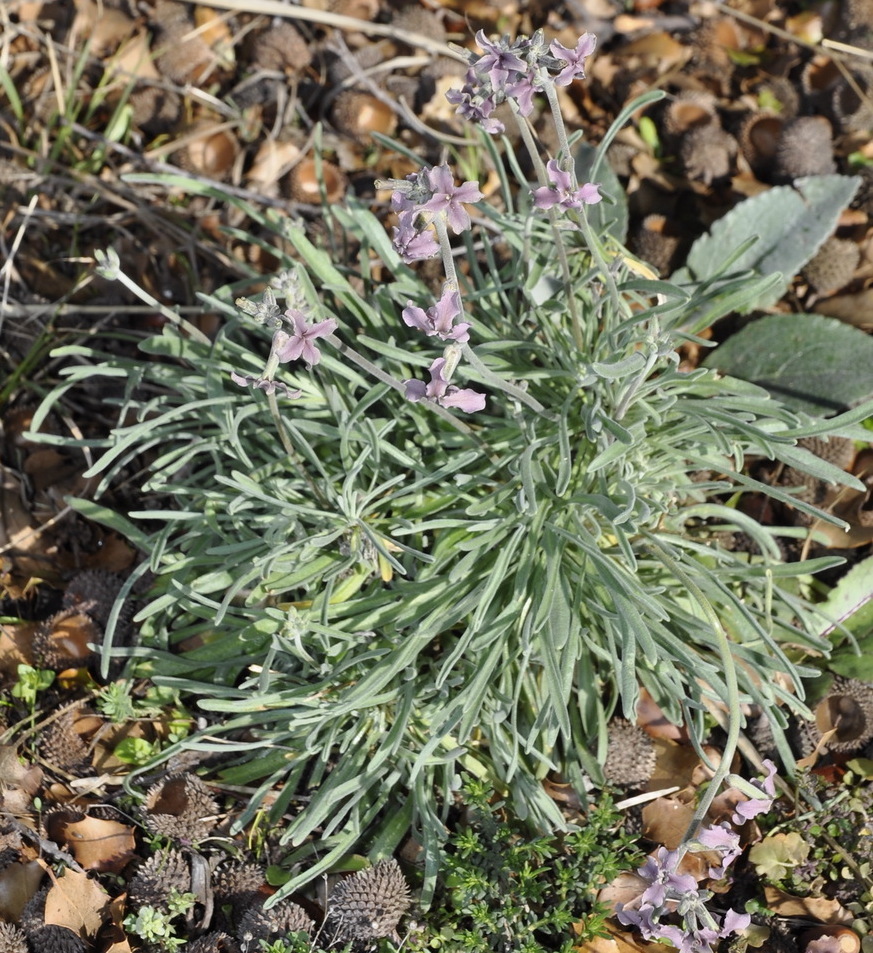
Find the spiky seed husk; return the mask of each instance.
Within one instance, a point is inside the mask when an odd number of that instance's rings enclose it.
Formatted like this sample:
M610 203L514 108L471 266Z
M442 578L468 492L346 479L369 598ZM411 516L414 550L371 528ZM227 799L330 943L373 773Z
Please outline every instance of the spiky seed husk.
M31 950L40 953L85 953L86 948L82 939L70 929L57 925L45 925L28 934L28 940Z
M615 718L608 725L608 745L606 761L603 768L605 778L611 783L619 786L640 787L650 779L654 770L656 757L653 742L643 729L622 718Z
M241 918L237 930L237 936L240 941L243 951L257 950L261 940L268 941L284 934L300 932L310 934L315 923L302 907L288 900L278 903L267 911L260 905L249 908Z
M825 241L817 253L802 269L803 275L817 293L822 294L839 290L850 282L860 261L860 247L853 241L832 236Z
M184 844L198 843L213 832L218 805L209 789L201 779L187 772L169 776L147 791L143 813L144 824L153 832L164 835Z
M88 761L88 749L81 737L75 730L75 715L73 710L68 710L44 729L39 740L40 755L52 766L77 775L89 771L91 766Z
M0 922L0 953L29 953L27 941L25 934L20 928L15 925L10 923Z
M775 170L779 179L791 181L796 178L811 175L833 174L836 170L833 155L832 131L830 124L826 118L819 116L804 116L789 121L784 128L776 152Z
M361 942L386 937L397 938L396 927L411 903L410 889L396 860L392 858L381 861L374 866L360 871L338 882L331 891L327 903L326 929L333 942Z
M682 137L679 152L686 174L689 179L709 185L714 181L726 179L731 173L738 148L736 140L717 123L713 122L708 124L695 127Z
M105 627L123 582L122 578L116 574L99 570L87 570L79 573L68 582L63 599L63 607L85 612Z
M29 937L37 930L45 925L45 904L50 886L44 886L35 893L25 904L19 918L19 926Z
M240 948L234 939L227 934L219 931L214 931L199 938L185 947L185 953L240 953Z
M301 73L312 63L312 54L309 43L289 21L284 21L258 34L251 43L251 54L252 66L258 69L289 74Z
M191 891L191 879L190 866L187 856L181 851L176 849L160 850L145 861L128 884L128 899L130 907L135 910L145 906L158 908L165 907L173 888L181 894Z

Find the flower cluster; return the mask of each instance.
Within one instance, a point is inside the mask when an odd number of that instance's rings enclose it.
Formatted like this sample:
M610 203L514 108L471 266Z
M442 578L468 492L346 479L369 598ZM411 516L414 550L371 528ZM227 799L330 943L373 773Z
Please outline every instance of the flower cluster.
M291 399L299 397L301 392L273 379L279 364L301 359L305 360L309 369L320 361L321 354L313 342L332 333L337 328L337 321L332 318L311 324L306 313L298 308L290 307L281 313L272 289L268 288L261 302L255 303L242 298L236 300L237 307L254 321L265 326L273 331L271 349L264 370L260 376L256 377L232 371L230 377L239 386L262 390L269 394L279 393Z
M636 873L648 885L641 895L629 905L619 905L615 914L622 924L637 926L645 940L666 940L683 953L712 953L713 945L718 939L743 930L749 925L750 915L729 909L720 922L707 908L707 902L713 895L711 891L701 890L694 876L677 871L682 853L661 847ZM739 836L725 827L712 827L700 833L700 846L709 849L724 849L725 859L720 867L713 870L721 874L726 866L739 854ZM672 922L661 922L668 917Z
M491 42L480 29L476 35L476 42L484 52L481 56L471 55L463 89L448 92L447 97L462 117L479 124L490 134L498 134L504 131L504 125L492 115L497 106L506 100L512 101L520 115L527 116L532 112L534 95L545 90L548 85L567 86L575 79L585 77L584 61L594 50L597 41L593 34L585 33L580 37L575 50L568 49L555 39L548 45L541 29L531 37L521 37L511 43L507 37Z
M719 922L705 905L713 895L711 891L701 890L694 876L678 870L684 850L669 851L662 846L636 873L648 886L631 904L617 906L616 915L621 923L636 926L646 940L666 939L683 953L712 953L713 944L719 939L745 929L750 921L749 915L729 909ZM731 821L738 825L770 809L775 798L775 763L765 759L766 778L748 781L732 774L728 776L728 782L748 795L748 799L737 804ZM711 878L724 878L727 869L740 854L740 835L726 821L703 829L684 847L693 851L717 851L721 856L721 864L710 868L708 873Z
M461 352L459 346L468 343L470 323L454 321L464 312L447 231L459 234L472 226L465 204L479 202L483 197L476 182L469 181L457 186L448 165L434 167L425 167L401 180L391 180L385 184L393 187L391 205L398 215L399 225L394 229L393 244L405 262L409 262L441 253L447 277L440 298L426 310L409 301L400 315L406 325L447 342L443 356L434 360L430 367L430 383L412 379L404 381L406 397L413 402L426 401L471 412L483 409L486 400L482 394L450 384L451 377L458 364Z
M476 182L468 181L456 187L450 168L444 164L434 167L425 167L401 180L389 180L387 184L393 187L391 203L400 224L394 228L393 241L395 247L406 263L431 258L440 252L440 245L429 227L432 223L438 226L447 224L456 235L470 228L471 222L464 205L480 201L483 197Z

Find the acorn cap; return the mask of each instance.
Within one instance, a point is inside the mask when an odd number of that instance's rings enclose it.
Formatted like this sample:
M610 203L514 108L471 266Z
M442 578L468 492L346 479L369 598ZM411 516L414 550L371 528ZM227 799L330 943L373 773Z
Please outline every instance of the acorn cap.
M824 699L816 706L814 726L819 735L836 727L836 732L827 743L828 750L838 752L852 752L862 748L873 739L873 685L856 679L837 676Z
M164 835L183 844L196 844L210 835L215 827L215 815L218 810L218 805L209 788L196 776L189 773L180 773L169 777L152 786L147 793L143 809L144 826L155 833Z
M694 90L681 92L667 106L664 112L664 128L669 135L680 137L697 127L713 124L720 125L716 109L716 97L710 93Z
M72 607L60 611L39 626L33 636L33 650L36 661L43 667L59 671L69 668L84 667L92 657L92 652L88 645L101 642L103 632L102 627L88 614Z
M288 179L289 196L292 200L306 204L319 205L322 200L322 190L315 160L311 158L305 158L289 172ZM322 160L321 165L321 177L324 183L325 200L330 204L338 203L344 196L347 184L346 177L338 167L332 163Z
M386 937L397 938L397 925L410 906L410 889L396 860L392 858L381 861L372 867L364 869L338 882L328 896L325 930L333 943L359 943Z
M190 892L192 883L189 860L182 851L175 849L165 849L157 852L143 863L128 884L128 901L130 908L136 910L144 906L157 908L166 906L170 893L174 889L180 893Z
M651 777L654 771L656 757L653 741L640 726L632 724L624 718L617 718L610 721L607 727L608 738L607 755L603 768L604 775L607 781L614 785L635 788L642 787Z
M828 120L820 116L804 116L792 120L786 124L779 142L776 153L775 170L778 178L789 180L805 176L830 174L836 171L833 153L832 130Z
M756 112L747 117L740 128L738 141L743 155L756 175L767 177L772 170L785 122L782 116L767 112Z
M302 907L286 899L276 904L267 911L260 905L249 908L241 918L236 935L245 949L257 949L261 941L268 941L289 933L303 932L309 934L314 926L314 922Z
M22 930L17 926L13 924L4 922L0 922L0 953L29 953L26 936Z
M331 118L336 129L342 133L362 142L369 140L372 133L376 132L388 136L392 135L397 125L397 118L390 106L369 93L350 89L342 92L334 99L331 110Z

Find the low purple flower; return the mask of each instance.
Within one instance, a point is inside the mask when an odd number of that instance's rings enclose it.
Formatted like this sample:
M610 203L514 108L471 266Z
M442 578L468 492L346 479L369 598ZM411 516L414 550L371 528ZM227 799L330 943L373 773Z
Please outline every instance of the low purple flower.
M438 335L442 340L453 340L459 343L466 343L469 339L468 329L471 325L465 321L453 326L454 319L461 314L461 301L459 293L446 285L440 298L435 305L425 310L413 305L412 301L408 301L407 306L401 313L402 319L407 326L417 328L430 336Z
M713 878L720 878L726 869L742 851L739 834L726 822L717 825L713 825L702 830L697 836L696 840L705 850L719 850L722 854L721 866L709 868L709 876Z
M551 159L547 164L547 173L552 185L538 188L532 192L536 207L542 209L549 209L557 205L563 209L580 209L587 204L596 204L600 202L599 185L590 182L578 188L573 188L573 179L569 172L563 171L555 159Z
M453 232L459 234L471 226L470 216L464 207L464 203L477 203L484 197L475 181L467 181L456 187L451 171L445 163L427 170L425 175L433 194L432 198L421 207L423 211L444 215Z
M441 357L434 360L430 366L431 382L427 383L412 379L404 382L406 389L406 398L412 402L427 401L433 402L445 407L456 407L464 412L471 413L483 409L485 405L485 396L470 389L461 389L448 383L442 375L446 362L445 358Z
M240 374L233 370L230 375L233 382L242 387L249 387L253 389L259 389L268 394L272 394L277 393L291 399L296 399L302 394L302 390L293 390L285 384L271 379L261 378Z
M637 872L640 877L649 882L650 886L646 889L641 898L642 905L650 904L656 907L663 906L669 892L683 894L697 892L697 882L693 875L678 873L677 868L679 857L678 851L669 851L664 847L660 847L655 855L651 855Z
M775 782L776 766L770 759L766 759L762 762L767 772L767 776L762 779L755 779L744 784L766 795L762 798L754 797L736 804L732 819L734 823L740 824L770 810L776 795Z
M557 86L568 86L575 78L585 78L584 60L593 53L596 45L596 36L585 32L579 39L575 49L571 50L563 46L560 42L554 39L550 45L550 52L558 59L567 63L553 80Z
M392 243L404 262L408 264L414 261L429 259L439 254L439 245L431 229L418 230L407 222L406 223L401 215L401 224L393 229Z
M318 363L321 357L320 351L316 348L313 342L332 333L337 328L337 321L332 318L310 325L307 321L307 316L301 311L294 309L288 309L284 314L293 328L293 333L281 331L276 334L286 334L286 340L276 347L276 353L280 363L296 360L302 357L310 368Z
M476 42L485 53L475 61L475 67L478 72L487 73L494 89L499 89L505 86L508 77L511 72L525 72L528 68L526 63L516 55L508 45L508 41L504 39L496 42L488 40L481 28L475 35Z

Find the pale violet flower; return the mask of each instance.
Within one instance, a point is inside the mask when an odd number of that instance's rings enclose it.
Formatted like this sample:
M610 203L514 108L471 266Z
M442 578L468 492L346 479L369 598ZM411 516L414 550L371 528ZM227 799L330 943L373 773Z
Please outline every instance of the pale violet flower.
M459 186L455 185L453 175L446 164L426 170L426 177L432 192L432 197L422 206L422 210L437 215L444 215L450 227L455 234L459 234L469 228L471 224L470 217L463 205L477 203L484 197L476 182L468 181Z
M485 405L485 396L470 389L461 389L448 383L442 375L447 361L442 356L433 361L430 367L431 381L427 383L413 379L405 381L406 396L411 402L428 401L436 403L444 407L456 407L465 412L470 413L483 409Z
M554 79L555 84L561 86L568 86L575 78L585 78L584 60L593 53L596 45L596 36L587 32L580 37L574 50L567 49L555 39L550 45L550 52L558 59L567 63Z
M532 192L536 207L542 209L549 209L555 206L565 209L580 209L587 204L595 204L600 202L599 186L594 183L588 183L580 187L574 188L572 177L569 172L562 170L556 159L550 159L546 166L551 185L538 188Z
M447 285L438 301L431 307L426 310L413 305L412 301L407 302L407 307L400 313L406 326L417 328L429 336L438 336L444 340L453 340L459 343L466 343L469 339L469 323L463 322L453 325L454 319L461 314L461 301L459 293Z
M728 780L742 791L750 795L749 799L736 804L732 818L734 823L740 824L770 810L776 797L775 778L777 767L770 759L764 759L763 764L767 772L766 778L746 781L733 775L729 776ZM763 797L755 796L760 793Z
M268 394L278 394L291 399L296 399L302 394L302 390L296 390L283 383L271 379L255 377L241 374L233 370L230 375L232 381L238 385L244 387L248 387L261 390Z
M284 339L275 350L280 363L296 360L302 357L310 367L318 363L321 357L320 351L316 348L313 342L332 333L337 328L337 321L332 318L310 325L307 320L307 316L301 311L294 309L290 309L284 312L294 330L290 333L280 330L276 335L284 335Z

